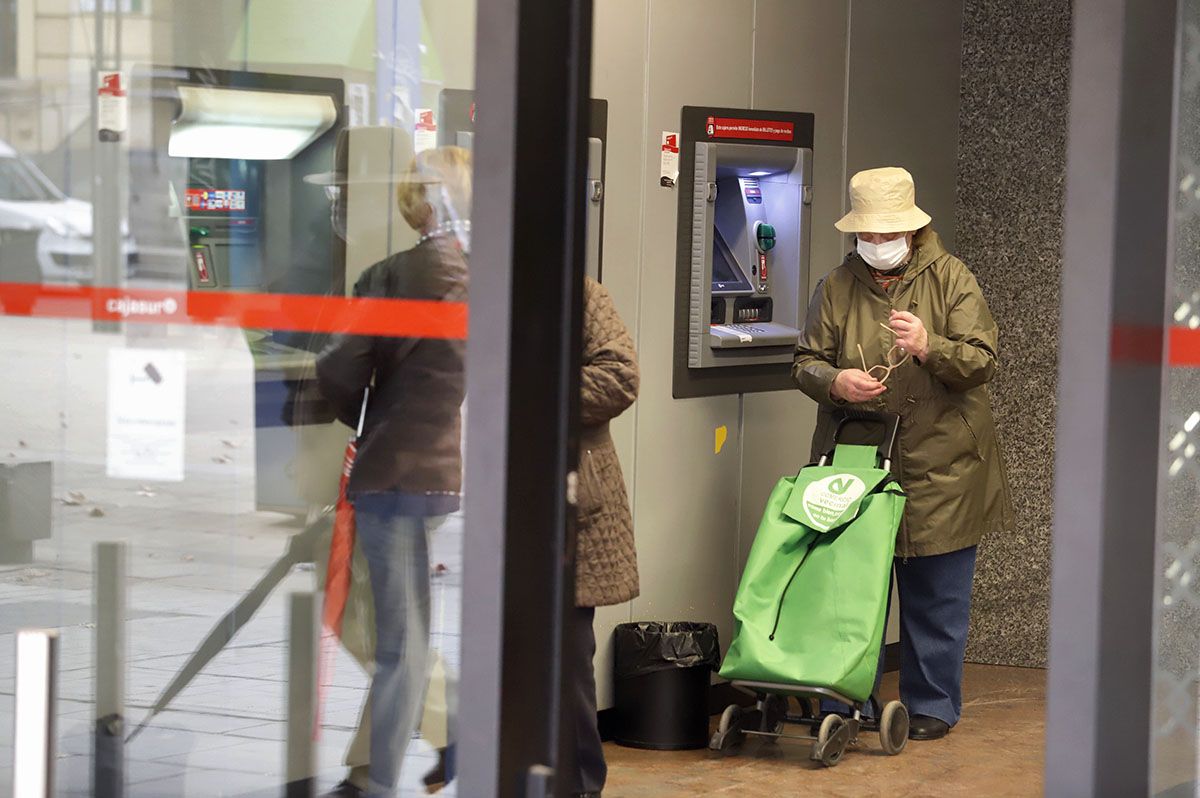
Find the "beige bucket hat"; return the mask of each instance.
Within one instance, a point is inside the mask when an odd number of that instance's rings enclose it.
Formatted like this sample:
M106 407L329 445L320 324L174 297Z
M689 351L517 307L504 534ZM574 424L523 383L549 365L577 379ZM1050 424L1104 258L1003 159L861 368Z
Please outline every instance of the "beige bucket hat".
M849 186L851 212L838 221L835 226L840 231L846 233L894 233L920 230L933 220L915 204L915 184L912 176L906 169L894 167L883 167L859 172L852 177Z

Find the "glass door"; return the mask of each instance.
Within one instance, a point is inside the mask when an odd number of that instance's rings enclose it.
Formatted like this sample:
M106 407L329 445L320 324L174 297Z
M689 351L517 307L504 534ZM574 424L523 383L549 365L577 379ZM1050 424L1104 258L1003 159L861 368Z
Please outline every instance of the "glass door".
M474 0L218 0L201 4L121 0L33 1L1 4L0 101L0 361L9 376L0 386L0 787L7 792L24 767L11 756L18 690L16 634L41 629L57 649L51 795L235 796L324 793L343 784L344 794L515 794L556 764L561 600L570 591L566 502L582 258L573 259L585 212L574 130L587 57L568 75L538 64L565 61L581 16L550 2L479 8ZM544 202L554 209L533 228L514 209ZM558 145L524 139L513 145L520 129L541 127ZM562 49L516 43L517 28ZM518 89L541 91L546 102L517 104ZM547 554L530 559L515 542Z

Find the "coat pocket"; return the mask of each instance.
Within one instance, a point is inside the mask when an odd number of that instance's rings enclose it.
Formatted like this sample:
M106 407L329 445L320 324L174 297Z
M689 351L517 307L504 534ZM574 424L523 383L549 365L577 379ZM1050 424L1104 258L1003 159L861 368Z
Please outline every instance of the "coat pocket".
M577 502L577 511L580 519L587 519L594 515L601 505L603 490L601 482L602 478L598 454L593 448L581 449L578 472L579 476L579 482Z
M960 410L956 408L955 412L962 425L965 430L972 447L974 455L981 460L983 460L979 440L975 432L965 414Z

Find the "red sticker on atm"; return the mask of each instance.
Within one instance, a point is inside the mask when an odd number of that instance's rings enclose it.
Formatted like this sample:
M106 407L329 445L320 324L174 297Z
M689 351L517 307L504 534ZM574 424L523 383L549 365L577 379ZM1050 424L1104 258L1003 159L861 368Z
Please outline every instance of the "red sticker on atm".
M207 260L206 254L204 248L200 247L193 250L193 255L197 273L198 283L207 285L212 283L212 279Z
M794 124L791 122L714 117L708 117L706 128L707 134L710 138L748 139L791 142L794 137Z

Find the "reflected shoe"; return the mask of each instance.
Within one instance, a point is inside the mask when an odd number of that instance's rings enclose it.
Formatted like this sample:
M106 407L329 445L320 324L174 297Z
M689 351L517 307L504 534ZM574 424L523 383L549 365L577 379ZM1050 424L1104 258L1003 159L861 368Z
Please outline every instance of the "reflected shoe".
M913 715L910 720L909 733L909 739L916 741L930 741L944 738L950 732L950 725L941 719L920 715Z
M366 792L348 781L343 781L332 790L323 794L319 798L365 798Z
M447 762L447 749L443 748L437 750L438 756L438 762L431 770L427 772L423 778L426 794L435 794L441 791L448 781L447 777L448 773Z

